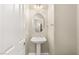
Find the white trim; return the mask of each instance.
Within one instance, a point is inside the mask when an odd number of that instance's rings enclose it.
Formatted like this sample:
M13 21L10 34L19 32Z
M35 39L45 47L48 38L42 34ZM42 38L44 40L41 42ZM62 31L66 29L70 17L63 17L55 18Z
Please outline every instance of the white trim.
M54 41L54 5L53 4L51 5L52 4L48 5L48 38L49 50L50 54L55 54L55 50Z

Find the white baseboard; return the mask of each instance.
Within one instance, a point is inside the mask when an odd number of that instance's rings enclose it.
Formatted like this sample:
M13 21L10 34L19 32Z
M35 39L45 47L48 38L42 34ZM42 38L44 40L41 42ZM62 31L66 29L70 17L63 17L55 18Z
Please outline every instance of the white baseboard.
M27 55L36 55L36 53L30 53ZM48 53L42 53L39 55L48 55Z

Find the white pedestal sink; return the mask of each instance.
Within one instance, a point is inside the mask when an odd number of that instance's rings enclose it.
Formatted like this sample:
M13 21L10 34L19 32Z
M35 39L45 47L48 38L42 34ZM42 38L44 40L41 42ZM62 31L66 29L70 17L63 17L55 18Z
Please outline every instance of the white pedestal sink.
M36 54L39 55L41 54L41 44L46 42L48 40L44 37L32 37L31 40L32 43L36 44Z

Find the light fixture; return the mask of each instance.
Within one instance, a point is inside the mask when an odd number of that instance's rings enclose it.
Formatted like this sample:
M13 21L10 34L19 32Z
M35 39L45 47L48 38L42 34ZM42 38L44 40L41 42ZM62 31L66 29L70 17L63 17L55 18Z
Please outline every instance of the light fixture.
M38 9L42 9L43 7L43 5L37 4L33 6L35 7L33 8Z

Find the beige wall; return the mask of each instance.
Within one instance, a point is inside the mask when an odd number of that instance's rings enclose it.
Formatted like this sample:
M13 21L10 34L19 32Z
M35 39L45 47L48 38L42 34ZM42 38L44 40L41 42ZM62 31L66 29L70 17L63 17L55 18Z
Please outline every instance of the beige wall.
M79 5L77 5L77 54L79 54Z
M58 54L76 54L76 41L77 43L76 38L76 5L55 5L55 53Z

